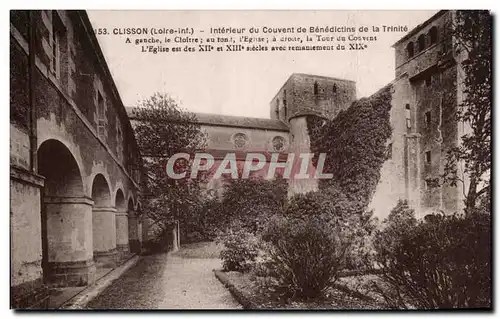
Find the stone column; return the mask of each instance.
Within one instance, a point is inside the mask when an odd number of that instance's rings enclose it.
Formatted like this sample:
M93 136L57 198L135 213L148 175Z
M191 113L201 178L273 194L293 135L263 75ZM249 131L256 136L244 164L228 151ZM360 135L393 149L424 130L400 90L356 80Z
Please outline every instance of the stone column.
M19 167L11 166L10 176L11 180L10 189L10 234L11 246L10 262L11 308L31 308L42 309L48 307L49 289L43 283L42 254L42 240L40 194L44 182L42 177Z
M140 247L140 251L142 251L143 245L143 237L142 232L143 228L142 221L143 220L142 218L138 218L138 239Z
M130 210L128 211L129 233L129 239L130 251L134 253L139 253L141 249L141 245L139 239L139 228L138 230L139 225L137 216L135 211Z
M91 284L95 281L95 265L93 259L93 245L92 212L93 201L87 197L45 197L44 201L46 209L47 221L48 253L48 279L51 285L60 287L73 286L83 286Z
M149 231L149 218L144 214L143 213L142 220L142 240L143 244L147 244L147 243L149 239L148 235Z
M128 225L128 215L126 211L117 211L116 216L116 246L118 253L120 257L124 254L128 253L129 251Z
M93 233L93 238L94 258L98 266L109 267L115 268L117 260L116 238L116 209L109 207L94 207L92 211Z

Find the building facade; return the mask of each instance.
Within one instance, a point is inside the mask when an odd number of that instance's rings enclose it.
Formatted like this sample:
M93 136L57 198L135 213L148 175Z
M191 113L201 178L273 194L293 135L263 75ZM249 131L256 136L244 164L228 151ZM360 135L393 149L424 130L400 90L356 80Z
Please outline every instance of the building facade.
M113 268L124 257L141 249L142 231L140 209L142 162L131 125L86 13L82 11L14 11L10 12L10 172L11 306L15 308L45 307L50 287L86 286L93 283L101 268Z
M459 188L443 184L441 176L444 172L447 151L459 145L460 137L464 131L463 124L456 121L455 114L462 97L460 59L454 52L454 40L451 33L451 23L454 18L454 11L440 11L412 30L393 45L395 52L395 79L392 83L392 97L391 120L393 131L392 137L389 143L391 156L384 164L380 183L371 205L382 216L386 216L399 199L407 199L420 217L432 212L442 211L450 213L460 210L462 206L463 196Z
M10 175L11 305L16 308L45 307L50 287L86 286L93 283L100 269L113 267L130 252L138 252L148 233L147 218L141 214L142 161L129 118L134 116L124 107L86 13L82 11L11 11L10 36ZM455 112L462 98L460 60L453 52L453 39L449 31L454 12L441 10L395 43L395 80L391 83L393 92L391 114L393 133L388 143L390 156L382 167L381 178L371 204L376 216L384 218L400 199L407 199L419 216L436 211L454 212L461 208L462 197L458 188L440 184L447 150L458 145L463 127L455 121ZM197 121L208 136L207 152L212 154L219 164L228 152L234 152L240 164L244 163L246 153L263 153L268 160L273 152L280 154L278 161L285 161L287 154L310 153L310 142L306 119L309 115L332 119L356 100L356 82L324 76L293 73L270 101L270 118L265 119L197 113ZM313 179L296 180L290 179L289 195L317 190L317 181ZM210 187L215 190L221 189L221 182L213 181Z
M447 150L458 145L463 126L455 121L455 111L462 97L459 58L453 52L453 40L450 30L454 11L440 11L415 28L394 44L395 54L395 78L391 83L392 93L391 124L394 132L388 143L389 157L382 167L381 179L372 200L370 207L380 219L386 217L400 198L408 200L418 216L437 211L452 212L460 210L463 198L459 188L441 184ZM270 119L247 118L209 114L197 114L198 120L209 139L207 152L214 152L220 159L228 152L243 151L240 160L244 161L244 153L252 152L305 153L310 153L310 143L306 118L312 115L333 119L340 111L349 107L356 99L356 82L324 76L293 73L270 101ZM289 179L289 195L317 190L317 181L313 179L297 180ZM279 149L274 147L276 141L285 146ZM220 187L221 181L213 181L215 188Z

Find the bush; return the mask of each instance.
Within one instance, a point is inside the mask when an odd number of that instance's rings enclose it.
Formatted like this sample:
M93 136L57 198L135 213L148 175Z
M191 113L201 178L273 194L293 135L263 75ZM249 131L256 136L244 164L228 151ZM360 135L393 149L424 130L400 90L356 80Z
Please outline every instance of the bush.
M219 229L221 217L219 216L220 202L215 198L203 198L197 207L191 211L186 211L180 216L181 236L181 243L185 244L192 243L210 241L215 240Z
M281 295L286 298L310 299L318 297L336 281L338 271L342 269L347 246L334 233L327 225L318 219L306 218L305 220L291 219L285 220L270 227L272 234L267 252L270 259L264 264L268 270L268 275L274 279L273 288Z
M220 257L223 262L223 270L228 271L236 271L245 272L250 270L258 255L258 243L256 237L252 234L244 229L239 223L234 223L230 229L219 237L217 241L222 243L224 247L220 253Z
M432 214L419 221L414 218L413 212L403 201L391 213L385 222L386 228L376 233L374 245L377 251L376 257L382 272L383 284L374 284L374 288L385 300L389 308L423 308L427 309L446 308L468 308L491 307L491 227L489 214L479 213L466 216L456 214L452 215Z
M222 224L221 230L234 222L238 223L248 231L254 234L260 233L265 227L270 217L279 212L282 208L286 199L287 189L287 184L285 180L278 178L271 181L257 177L245 179L228 180L224 187L223 197L218 212L219 220Z
M267 259L257 271L261 274L267 274L271 279L267 284L285 298L309 299L318 297L337 280L339 272L345 268L347 259L353 248L359 244L358 238L364 236L367 221L364 214L358 211L359 206L347 200L341 192L331 190L320 192L311 192L294 196L286 207L283 215L274 219L269 225L262 237L266 244Z
M172 244L173 240L172 235L172 230L171 229L167 230L158 230L153 236L153 238L144 243L144 254L149 254L164 253L170 251L172 248Z

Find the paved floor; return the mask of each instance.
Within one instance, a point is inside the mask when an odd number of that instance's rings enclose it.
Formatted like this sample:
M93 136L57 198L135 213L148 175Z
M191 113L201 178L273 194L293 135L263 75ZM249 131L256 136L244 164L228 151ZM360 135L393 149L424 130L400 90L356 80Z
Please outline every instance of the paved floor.
M49 303L48 308L51 309L57 309L65 303L70 300L77 295L87 288L87 285L82 287L75 287L53 288L50 289ZM95 275L96 281L100 279L109 273L114 269L110 267L103 267L97 266ZM127 255L122 255L118 262L118 267L120 266L132 258L135 254L131 253L125 254Z
M211 256L203 255L204 247L192 248L188 247L176 253L143 256L138 263L108 287L96 298L87 305L87 309L241 309L241 305L236 302L228 291L214 276L212 269L221 267L220 260Z

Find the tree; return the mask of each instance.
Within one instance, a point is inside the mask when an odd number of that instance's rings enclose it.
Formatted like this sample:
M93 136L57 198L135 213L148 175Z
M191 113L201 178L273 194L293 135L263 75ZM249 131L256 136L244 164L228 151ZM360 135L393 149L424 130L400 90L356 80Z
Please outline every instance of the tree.
M492 93L491 86L492 80L491 75L492 53L492 17L488 11L469 10L467 11L457 11L455 20L452 24L451 34L455 40L455 48L457 56L464 58L459 62L465 76L462 83L464 98L457 108L456 117L458 123L463 123L470 128L461 138L460 145L451 149L448 153L443 177L444 181L455 187L459 183L463 184L465 199L465 213L471 213L478 210L480 206L485 207L489 206L491 170L491 115ZM463 165L463 172L467 179L458 172L458 165Z
M227 226L231 227L232 222L237 221L248 231L253 234L258 233L266 226L269 220L273 215L281 212L285 203L287 194L287 184L285 180L281 178L277 178L272 180L266 180L260 177L257 176L246 179L228 179L224 185L224 190L219 213L221 220L220 227L222 231Z
M182 221L192 215L200 204L200 182L204 179L202 174L196 180L188 177L181 179L173 179L168 177L166 173L166 163L171 156L177 153L188 153L192 159L195 153L205 147L206 138L196 120L195 114L182 110L172 98L165 94L155 93L154 95L140 102L134 110L135 123L134 127L140 149L143 156L148 178L147 187L149 194L145 209L148 215L164 234L175 220ZM189 176L187 163L178 160L174 168L175 172L186 171Z

